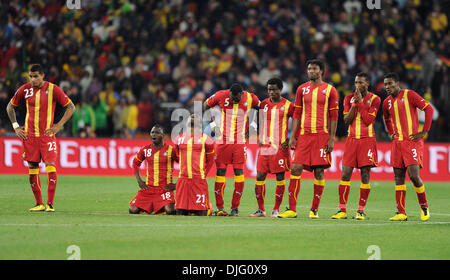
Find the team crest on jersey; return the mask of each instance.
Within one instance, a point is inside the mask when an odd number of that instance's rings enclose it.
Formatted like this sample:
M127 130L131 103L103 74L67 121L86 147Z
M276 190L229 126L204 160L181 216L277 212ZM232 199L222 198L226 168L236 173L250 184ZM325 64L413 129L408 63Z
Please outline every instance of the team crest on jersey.
M244 106L248 106L248 105L247 101L244 105Z
M48 90L46 90L45 94L49 95L48 94Z
M321 92L324 94L326 94L326 89L325 89Z
M167 156L167 152L166 152L162 155Z
M286 109L283 107L282 106L280 110L283 111Z

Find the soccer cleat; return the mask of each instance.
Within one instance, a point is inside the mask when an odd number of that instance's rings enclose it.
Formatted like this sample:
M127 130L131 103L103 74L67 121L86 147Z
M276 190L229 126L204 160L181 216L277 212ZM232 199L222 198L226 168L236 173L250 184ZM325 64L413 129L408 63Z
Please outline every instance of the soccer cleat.
M288 207L286 210L286 211L277 215L278 218L297 218L297 213L292 210L291 211Z
M228 213L222 208L218 208L220 209L218 209L213 213L217 216L228 216Z
M407 216L405 214L398 212L397 211L396 215L388 219L391 221L407 221Z
M310 212L309 217L311 219L319 219L318 212L316 209L312 209Z
M239 216L238 211L238 209L236 208L232 208L229 215L230 216L236 217Z
M333 219L347 219L347 213L341 210L339 210L336 214L331 217Z
M277 216L279 213L279 211L277 210L272 210L271 216L269 217L273 218L277 218Z
M266 215L265 211L264 211L260 209L257 210L249 216L252 217L266 217Z
M32 208L28 210L31 212L36 212L45 211L46 207L42 204L37 204Z
M421 219L422 221L426 221L429 220L430 216L430 215L429 211L427 207L423 207L425 208L421 208Z
M367 218L365 213L361 211L357 211L356 214L355 219L360 220L366 220Z
M208 203L207 212L207 216L212 216L213 212L213 207L211 203Z
M46 205L45 212L55 212L55 210L52 204L50 203Z

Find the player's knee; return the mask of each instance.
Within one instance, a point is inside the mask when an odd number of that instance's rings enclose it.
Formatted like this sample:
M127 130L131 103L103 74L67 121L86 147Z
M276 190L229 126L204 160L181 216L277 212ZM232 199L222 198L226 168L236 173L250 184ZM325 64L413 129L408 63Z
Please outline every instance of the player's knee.
M292 166L291 175L298 176L300 176L302 172L303 168L303 166L298 164L295 164Z
M129 214L140 214L141 212L139 208L134 206L129 206Z
M315 168L314 171L314 178L318 180L323 180L324 178L324 169L322 168Z
M218 176L225 176L226 173L226 169L220 168L218 168L216 174Z

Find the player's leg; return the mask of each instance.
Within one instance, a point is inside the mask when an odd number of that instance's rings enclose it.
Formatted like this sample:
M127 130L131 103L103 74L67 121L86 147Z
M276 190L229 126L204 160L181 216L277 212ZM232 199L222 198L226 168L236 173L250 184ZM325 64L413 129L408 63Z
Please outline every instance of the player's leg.
M354 168L350 166L342 164L342 172L341 179L340 183L338 187L339 201L338 212L330 218L337 219L346 219L347 217L347 206L348 198L350 190L350 184L351 178L353 171Z
M309 217L313 219L315 219L319 218L318 214L318 210L323 192L325 183L324 176L324 168L320 166L317 166L313 168L314 177L313 196L313 198L312 205L310 209L310 213Z
M47 161L49 162L45 162L47 174L47 185L48 199L46 209L45 211L49 212L53 212L55 211L53 205L54 198L56 189L57 179L57 175L56 170L55 163L51 161Z
M279 209L281 205L283 198L285 190L286 185L285 180L285 172L278 172L280 173L276 173L276 180L275 199L275 203L272 211L271 218L276 218L279 212Z
M238 216L238 208L240 204L240 200L242 196L245 184L245 180L244 173L243 164L237 164L239 165L234 164L234 189L232 199L231 207L230 216Z
M414 186L415 191L417 195L418 200L421 210L421 220L425 221L429 219L430 215L429 213L427 200L425 192L425 187L422 180L421 179L419 174L420 166L416 164L415 165L411 165L407 167L407 171L410 178Z
M188 216L190 213L190 211L185 209L181 209L177 208L176 211L176 215Z
M36 201L36 206L30 209L28 209L32 212L40 211L44 211L45 210L45 206L43 204L41 190L41 184L39 174L39 164L38 162L34 162L28 161L29 173L29 180L31 187L33 193Z
M134 206L131 206L130 204L129 209L129 214L140 214L145 212L144 210L138 207Z
M207 210L190 210L189 213L195 216L207 216Z
M289 208L284 212L277 215L279 216L276 217L283 218L293 218L297 217L297 213L296 209L297 205L297 200L300 189L300 185L301 175L303 171L304 167L304 165L299 163L293 163L291 171L290 181L288 189Z
M165 211L167 215L175 215L176 213L175 207L175 203L170 203L166 205L165 204L164 211Z
M250 217L266 217L264 204L265 196L266 189L265 182L267 174L259 171L257 173L255 187L255 193L258 206L258 208L255 212L250 215Z
M395 194L397 209L398 210L395 216L392 217L388 220L395 221L406 221L407 219L405 207L406 186L405 182L406 172L406 168L398 168L394 167L393 170L394 170L395 182Z
M370 176L371 166L365 166L360 168L361 176L360 196L359 201L358 209L356 215L356 219L358 220L362 220L366 219L364 210L367 203L371 188L370 183Z
M215 183L214 190L216 203L217 211L214 213L218 216L227 216L228 214L224 209L224 192L226 184L226 177L225 179L226 171L226 165L220 165L216 163L217 167Z

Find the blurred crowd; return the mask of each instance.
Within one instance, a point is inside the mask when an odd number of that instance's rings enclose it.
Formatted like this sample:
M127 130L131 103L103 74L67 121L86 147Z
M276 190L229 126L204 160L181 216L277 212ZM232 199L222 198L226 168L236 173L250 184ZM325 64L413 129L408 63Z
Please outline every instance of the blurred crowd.
M174 124L171 120L171 112L178 107L192 109L194 101L203 101L217 90L229 88L232 82L238 82L262 100L267 98L265 83L270 77L279 76L284 81L283 96L294 101L296 88L307 80L304 63L309 59L320 58L327 64L324 80L334 85L339 93L341 114L336 135L343 140L347 130L342 118L343 98L354 90L354 75L362 70L370 74L371 90L383 99L387 98L383 86L383 74L393 71L400 75L403 87L413 89L430 101L436 109L429 141L450 141L450 99L449 92L450 38L448 22L449 7L447 1L403 0L381 1L381 9L369 9L363 0L286 0L274 1L252 0L207 0L203 1L183 0L81 0L81 9L69 9L64 1L52 0L11 0L0 4L0 135L13 135L5 108L17 88L26 81L28 66L33 63L43 64L47 80L60 86L77 106L77 111L60 136L137 138L145 137L153 124L160 123L169 131ZM375 126L378 140L388 140L380 107ZM17 110L19 122L25 118L23 105ZM62 108L57 108L56 119L62 115Z

